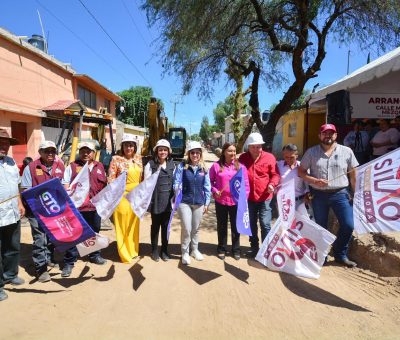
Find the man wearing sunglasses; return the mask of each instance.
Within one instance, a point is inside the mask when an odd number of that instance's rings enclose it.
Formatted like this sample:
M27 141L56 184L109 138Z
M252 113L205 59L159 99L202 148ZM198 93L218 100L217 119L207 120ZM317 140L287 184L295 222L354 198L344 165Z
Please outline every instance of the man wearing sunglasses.
M57 178L61 181L64 174L64 164L56 157L57 151L55 143L51 141L43 141L39 146L39 151L40 158L35 160L28 165L24 170L21 183L21 190L28 189L43 183L53 178ZM33 241L33 245L32 256L35 267L37 277L39 282L46 282L51 280L50 276L47 270L48 267L55 267L54 256L54 247L49 241L49 239L28 207L26 207L26 216L30 223Z

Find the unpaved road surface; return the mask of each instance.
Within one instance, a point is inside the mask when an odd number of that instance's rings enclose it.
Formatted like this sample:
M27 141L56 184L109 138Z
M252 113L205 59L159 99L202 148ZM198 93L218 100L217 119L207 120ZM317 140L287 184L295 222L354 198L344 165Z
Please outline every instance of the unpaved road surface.
M149 215L142 221L140 235L140 257L127 265L119 262L113 230L101 231L114 241L103 253L108 262L105 266L97 266L81 259L77 263L70 278L61 278L59 269L51 269L52 282L40 283L34 279L31 257L31 237L29 227L24 227L22 233L22 253L20 274L26 281L25 285L18 287L5 286L10 299L0 302L0 339L190 339L247 339L251 338L312 339L400 339L400 287L396 278L389 283L369 272L339 267L329 263L323 268L320 280L309 280L270 271L253 260L243 258L237 262L229 255L223 262L216 257L217 238L215 212L213 206L201 225L200 250L206 255L203 262L193 262L190 266L181 266L179 253L180 232L179 221L175 219L170 241L170 252L174 258L167 262L153 262L150 258L150 220ZM248 250L248 238L241 237L242 251Z

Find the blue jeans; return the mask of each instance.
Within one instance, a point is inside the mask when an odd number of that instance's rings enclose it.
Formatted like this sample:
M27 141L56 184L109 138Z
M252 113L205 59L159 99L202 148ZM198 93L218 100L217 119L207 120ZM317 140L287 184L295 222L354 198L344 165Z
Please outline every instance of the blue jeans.
M251 247L253 251L259 251L259 242L257 224L257 219L259 220L261 232L261 242L263 242L271 228L272 210L270 206L271 200L267 200L262 202L258 202L248 201L249 214L250 224L252 235L250 237L250 241Z
M346 188L334 193L325 192L317 190L312 190L313 197L312 204L316 223L326 229L327 229L329 208L332 208L339 222L339 229L337 234L337 238L333 245L334 256L336 260L341 260L347 258L348 249L354 227L353 216L353 206L350 204L349 195Z

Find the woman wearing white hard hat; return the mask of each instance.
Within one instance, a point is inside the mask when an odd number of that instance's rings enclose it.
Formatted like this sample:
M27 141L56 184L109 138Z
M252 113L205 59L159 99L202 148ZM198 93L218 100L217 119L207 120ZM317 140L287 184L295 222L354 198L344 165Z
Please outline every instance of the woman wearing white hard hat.
M124 196L136 187L140 183L142 172L142 165L140 156L136 155L137 149L137 141L133 136L125 135L122 140L121 144L121 148L118 152L118 155L113 156L110 164L109 171L108 182L115 180L122 172L127 171L127 178L125 192L119 204L113 214L113 221L115 226L118 251L120 258L123 263L130 263L132 259L138 256L139 250L139 228L140 220L134 213L129 202Z
M178 209L181 222L181 240L182 264L189 265L191 261L190 255L198 261L205 259L198 249L198 241L199 227L203 213L207 212L211 194L211 186L208 172L203 161L202 148L199 142L191 141L187 148L187 155L185 161L179 164L174 176L174 182L173 186L176 193L180 187L182 190L182 199ZM189 256L189 248L191 248L191 252Z
M167 248L168 247L167 230L171 212L171 204L170 202L173 195L172 183L173 179L173 174L175 167L173 162L170 156L172 152L169 142L165 139L160 139L153 149L154 154L152 159L146 164L144 171L144 179L148 178L160 168L160 172L155 189L153 193L149 209L151 213L152 222L151 227L151 239L152 253L151 258L158 263L160 256L163 261L168 261L170 258ZM161 251L159 256L158 249L158 242L160 227L161 229Z

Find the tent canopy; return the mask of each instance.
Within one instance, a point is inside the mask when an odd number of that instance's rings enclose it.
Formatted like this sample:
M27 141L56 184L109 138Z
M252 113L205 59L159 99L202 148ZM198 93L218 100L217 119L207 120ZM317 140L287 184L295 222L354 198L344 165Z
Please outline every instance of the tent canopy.
M318 91L307 96L306 100L310 100L310 105L314 104L315 105L324 104L327 95L340 90L350 90L375 79L380 78L392 72L399 71L400 69L400 47L399 47L377 59L356 70L350 74L323 88Z

